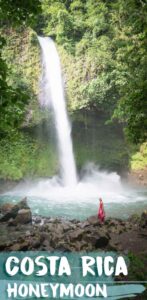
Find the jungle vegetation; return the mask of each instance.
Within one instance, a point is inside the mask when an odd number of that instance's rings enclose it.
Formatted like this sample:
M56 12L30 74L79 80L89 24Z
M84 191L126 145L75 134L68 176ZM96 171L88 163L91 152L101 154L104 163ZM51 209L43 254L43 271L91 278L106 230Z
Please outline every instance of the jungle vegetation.
M93 111L97 113L98 118L101 113L106 115L108 123L117 122L122 124L126 138L131 144L139 146L147 141L147 41L147 4L146 0L60 0L25 1L11 0L1 0L1 9L0 13L1 19L1 53L0 62L1 74L0 78L1 94L1 119L0 126L2 145L6 145L10 139L18 142L18 136L20 132L20 143L22 147L22 128L32 126L39 123L45 116L44 112L40 112L38 108L38 80L40 72L40 51L37 39L37 34L52 37L56 42L62 62L66 93L68 102L68 109L71 114L78 111ZM3 155L6 150L2 149Z

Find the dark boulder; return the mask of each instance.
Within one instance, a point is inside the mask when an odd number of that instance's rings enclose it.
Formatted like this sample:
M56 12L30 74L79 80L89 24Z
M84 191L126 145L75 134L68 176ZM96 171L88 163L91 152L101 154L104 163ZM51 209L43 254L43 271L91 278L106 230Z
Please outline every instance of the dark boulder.
M141 224L139 224L141 228L147 228L147 211L144 211L141 216L140 223Z
M17 204L15 205L1 217L0 222L9 222L9 225L25 224L33 222L32 221L32 216L31 211L27 203L27 198L25 198Z
M31 223L32 219L32 216L31 211L28 207L28 209L21 209L19 210L17 215L15 219L14 220L14 221L16 225L21 224L26 224Z

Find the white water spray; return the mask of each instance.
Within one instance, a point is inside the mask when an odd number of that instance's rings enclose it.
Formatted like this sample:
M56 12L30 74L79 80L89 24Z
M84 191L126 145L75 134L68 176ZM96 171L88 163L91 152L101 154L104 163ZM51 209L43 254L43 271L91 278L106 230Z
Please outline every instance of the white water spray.
M46 95L41 104L49 108L50 102L54 113L55 123L57 134L59 154L60 163L61 167L61 174L63 181L64 186L73 186L77 184L76 168L74 159L72 142L70 134L71 134L71 129L67 114L63 87L62 80L60 62L59 58L54 42L50 38L44 37L38 37L41 46L43 59L44 75L44 87L46 91Z

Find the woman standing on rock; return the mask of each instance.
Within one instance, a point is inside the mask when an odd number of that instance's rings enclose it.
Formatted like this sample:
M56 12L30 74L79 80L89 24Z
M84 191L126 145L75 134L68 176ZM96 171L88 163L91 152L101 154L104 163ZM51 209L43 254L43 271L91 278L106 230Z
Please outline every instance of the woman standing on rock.
M105 218L105 214L103 202L101 197L99 200L100 201L99 206L98 215L98 219L102 222L104 222Z

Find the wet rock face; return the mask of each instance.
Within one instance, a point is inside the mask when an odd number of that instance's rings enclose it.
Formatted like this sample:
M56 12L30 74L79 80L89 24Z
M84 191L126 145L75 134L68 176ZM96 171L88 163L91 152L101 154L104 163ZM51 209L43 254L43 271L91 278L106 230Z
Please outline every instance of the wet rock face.
M18 213L15 219L14 218L14 222L17 226L17 224L24 224L31 223L32 221L32 217L31 210L29 209L20 209L18 212Z
M1 208L2 217L0 218L0 222L8 222L9 225L25 224L33 222L32 221L32 216L31 211L27 203L27 199L25 198L17 204L16 205L10 204L8 203L3 205Z
M142 168L144 169L136 170L132 170L128 175L128 180L133 184L136 186L136 185L141 186L147 186L147 167Z
M0 207L0 211L2 215L3 215L11 211L14 206L14 204L10 203L6 203L4 204Z

